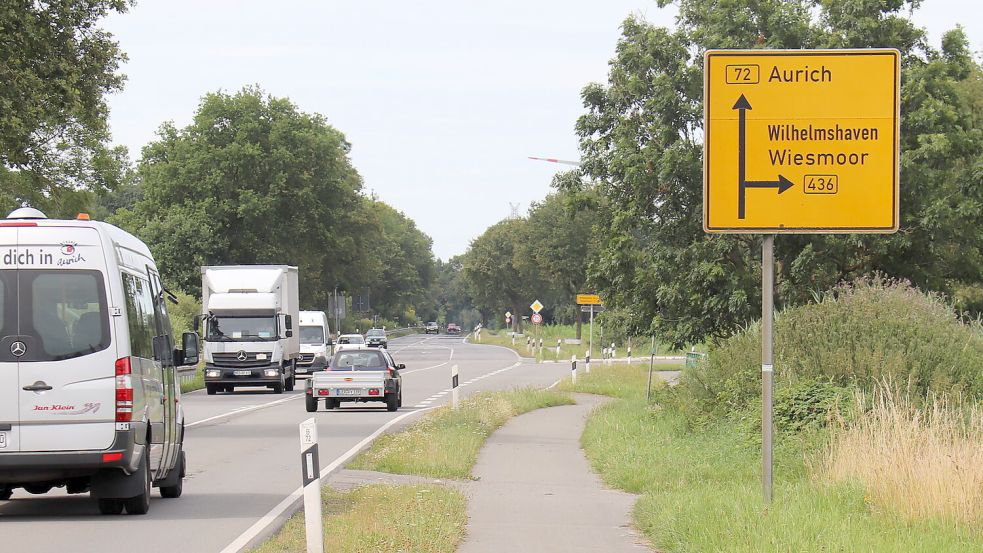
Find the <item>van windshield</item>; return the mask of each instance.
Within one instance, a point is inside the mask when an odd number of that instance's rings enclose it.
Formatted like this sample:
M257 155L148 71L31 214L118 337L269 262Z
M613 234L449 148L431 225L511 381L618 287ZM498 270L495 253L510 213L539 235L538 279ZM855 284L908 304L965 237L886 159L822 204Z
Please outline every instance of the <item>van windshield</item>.
M267 316L257 317L211 316L208 323L207 341L232 341L237 342L260 341L277 341L276 316Z
M307 345L325 345L324 333L322 327L318 326L300 326L300 343Z
M23 269L18 272L11 270L0 271L0 319L6 319L0 325L1 335L16 334L28 337L28 349L18 361L55 361L79 357L106 349L110 343L108 313L103 274L93 270L33 270Z

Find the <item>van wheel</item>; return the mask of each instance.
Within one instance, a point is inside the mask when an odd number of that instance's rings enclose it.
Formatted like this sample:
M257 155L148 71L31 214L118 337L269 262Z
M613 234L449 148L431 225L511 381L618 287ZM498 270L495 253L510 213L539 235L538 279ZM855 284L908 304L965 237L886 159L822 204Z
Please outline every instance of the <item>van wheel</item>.
M295 376L291 377L285 381L285 390L289 392L294 391L295 385Z
M186 471L185 467L186 463L186 458L183 449L180 454L178 462L172 470L176 472L178 476L176 485L170 486L163 486L159 487L161 497L166 498L179 498L183 492L183 477Z
M206 384L206 391L207 395L215 395L217 391L217 386L213 384Z
M386 401L387 411L392 412L397 411L399 406L398 401L398 397L396 393L386 395Z
M122 513L124 508L124 504L122 500L116 499L98 499L98 508L100 513L104 515L118 515Z
M135 497L124 500L125 506L129 515L143 515L149 513L150 503L150 499L152 486L149 462L149 449L144 452L144 457L142 465L142 473L145 483L143 493ZM133 477L138 477L138 473Z
M306 396L305 400L306 412L312 413L317 411L317 404L318 402L316 397L310 396Z

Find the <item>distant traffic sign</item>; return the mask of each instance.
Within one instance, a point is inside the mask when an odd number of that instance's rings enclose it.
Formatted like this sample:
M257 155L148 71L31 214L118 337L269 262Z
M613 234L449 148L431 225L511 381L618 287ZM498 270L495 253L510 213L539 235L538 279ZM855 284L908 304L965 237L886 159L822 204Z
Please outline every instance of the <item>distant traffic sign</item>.
M900 53L893 49L865 49L861 50L711 50L706 53L704 71L704 230L711 233L893 233L899 226L899 97Z
M531 317L531 321L532 323L537 325L541 324L543 320L543 316L539 313L534 313Z
M538 314L545 306L538 300L535 300L530 306L530 308L533 312Z
M599 295L593 294L576 294L576 303L579 305L602 305L602 301Z
M585 312L600 313L606 310L605 306L601 305L581 305L581 311L587 313Z
M505 314L506 319L507 318L511 318L512 316L511 312L509 311L508 310Z

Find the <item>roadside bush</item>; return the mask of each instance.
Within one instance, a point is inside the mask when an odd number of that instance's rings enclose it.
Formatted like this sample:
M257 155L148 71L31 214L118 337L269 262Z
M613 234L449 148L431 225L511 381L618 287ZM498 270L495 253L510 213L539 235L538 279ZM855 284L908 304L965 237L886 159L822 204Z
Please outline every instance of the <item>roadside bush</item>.
M788 394L791 411L783 414L776 409L776 415L788 416L793 425L814 423L829 406L824 404L839 393L834 389L853 387L870 390L879 382L888 381L901 385L914 397L926 397L930 392L952 394L972 399L983 399L983 331L978 323L963 324L953 308L939 295L921 292L906 282L888 281L874 278L841 285L822 296L817 303L784 310L776 317L775 342L776 400ZM707 360L697 367L684 371L677 395L678 405L691 420L703 421L744 412L752 401L760 401L760 323L755 323L710 350ZM819 391L820 398L811 397Z

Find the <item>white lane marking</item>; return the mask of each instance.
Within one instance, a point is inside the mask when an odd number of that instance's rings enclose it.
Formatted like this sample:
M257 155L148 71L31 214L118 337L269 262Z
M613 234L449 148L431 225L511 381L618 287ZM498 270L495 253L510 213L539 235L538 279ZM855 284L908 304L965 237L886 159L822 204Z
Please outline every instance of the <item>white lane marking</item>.
M247 546L252 540L262 532L288 509L303 495L303 487L299 487L261 518L221 551L221 553L237 553ZM393 425L407 417L424 412L430 408L425 408L419 410L406 413L389 421L333 461L320 472L320 478L325 478L357 453L364 447Z
M305 395L301 394L258 405L243 407L238 408L228 412L201 420L184 424L186 428L206 423L211 421L220 419L253 411L264 408L269 407L304 397Z
M561 380L559 379L546 388L546 390L550 390L556 387L556 386L560 384Z

